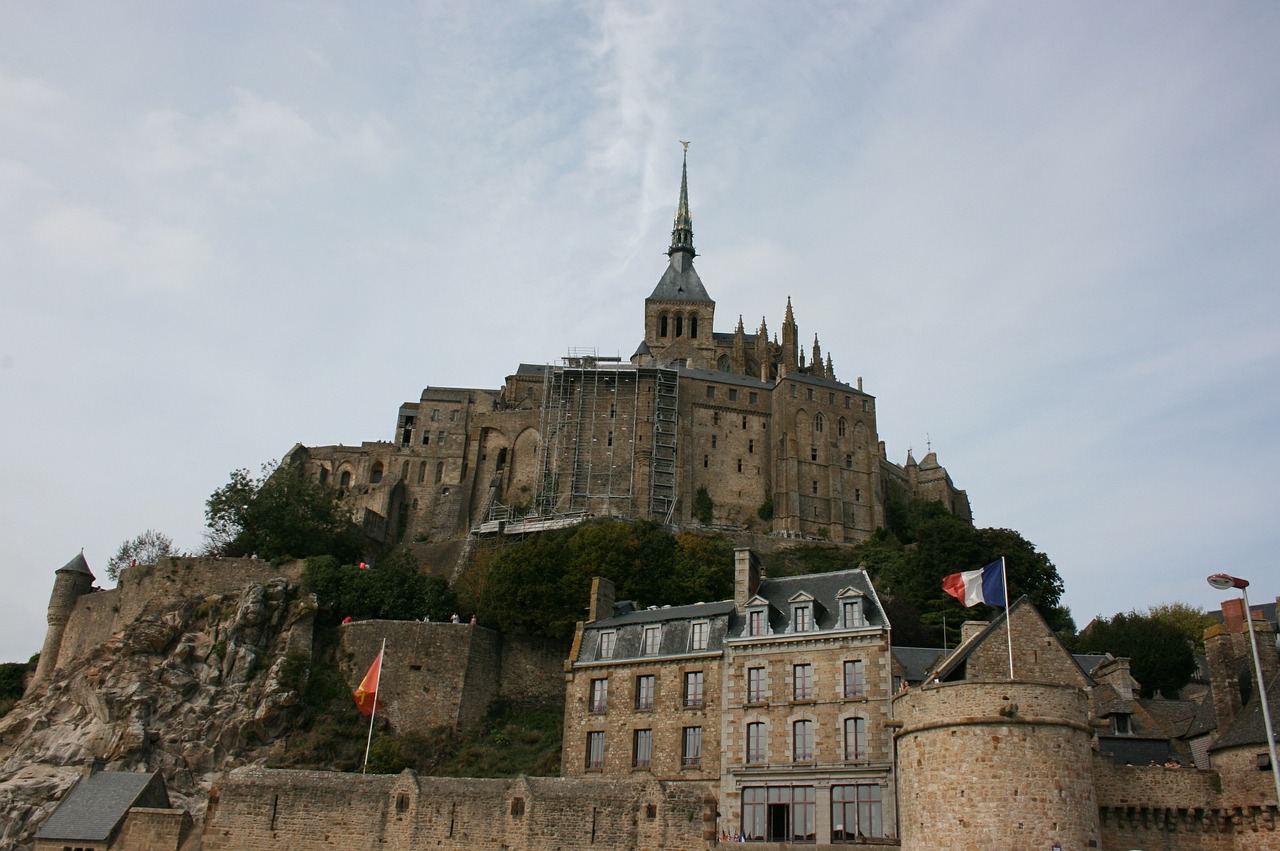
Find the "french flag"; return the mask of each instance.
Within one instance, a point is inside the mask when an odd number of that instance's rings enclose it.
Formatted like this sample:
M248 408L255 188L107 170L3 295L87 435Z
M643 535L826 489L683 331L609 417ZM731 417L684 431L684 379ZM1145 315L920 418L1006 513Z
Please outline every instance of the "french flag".
M957 599L966 607L982 604L1004 607L1007 601L1004 573L1004 559L1002 557L980 569L953 574L944 578L942 585L944 591Z

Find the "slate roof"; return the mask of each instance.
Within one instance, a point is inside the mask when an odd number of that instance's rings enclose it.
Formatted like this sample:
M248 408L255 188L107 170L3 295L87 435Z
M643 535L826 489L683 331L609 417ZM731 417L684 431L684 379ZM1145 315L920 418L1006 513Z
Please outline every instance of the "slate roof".
M641 623L656 623L666 621L684 619L699 619L732 613L735 607L732 600L716 602L631 610L615 614L606 619L598 620L588 625L590 628L613 629L626 625Z
M951 678L962 678L965 664L970 656L1005 621L1012 610L1031 605L1027 596L1023 595L1011 604L1009 610L1002 610L980 631L943 662L942 666L932 673L933 678L945 681ZM1084 675L1091 680L1089 674L1075 657L1071 656Z
M894 656L902 666L905 680L912 683L918 683L924 681L931 667L937 663L948 651L939 648L901 647L895 646L891 650Z
M712 301L693 266L691 257L686 252L678 251L672 254L668 267L650 296L648 300L678 302L708 302Z
M802 591L812 596L817 603L814 613L814 624L817 632L838 628L839 622L838 593L850 587L864 595L863 615L868 626L888 626L889 622L865 570L855 568L835 572L765 579L760 583L755 596L766 600L770 607L770 632L776 635L785 632L791 613L790 597ZM747 629L748 623L745 618L735 633L741 633Z
M74 557L65 565L56 572L68 571L86 574L92 577L93 575L89 567L82 551Z
M1213 743L1209 748L1210 752L1227 748L1254 745L1265 747L1267 740L1260 702L1257 693L1239 712L1228 727ZM1280 716L1280 677L1272 680L1267 691L1268 703L1273 721Z
M694 379L726 384L731 384L763 389L773 389L774 383L762 381L757 377L726 372L684 367L679 370L682 376Z
M102 842L109 838L133 806L149 806L167 808L171 806L163 780L159 773L99 771L77 782L64 797L50 817L36 834L37 839L69 840Z

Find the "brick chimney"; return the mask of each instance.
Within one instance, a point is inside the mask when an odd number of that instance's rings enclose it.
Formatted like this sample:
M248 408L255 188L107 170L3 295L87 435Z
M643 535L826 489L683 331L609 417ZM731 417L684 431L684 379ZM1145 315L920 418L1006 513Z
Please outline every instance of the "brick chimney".
M1091 676L1097 681L1112 686L1124 700L1133 700L1135 696L1135 682L1131 675L1129 658L1110 658L1098 665Z
M972 620L963 622L961 629L961 645L965 644L974 636L990 625L988 621L980 621Z
M760 561L757 555L748 548L737 548L735 552L735 587L734 600L737 611L742 612L745 608L746 604L757 592L762 576L762 570Z

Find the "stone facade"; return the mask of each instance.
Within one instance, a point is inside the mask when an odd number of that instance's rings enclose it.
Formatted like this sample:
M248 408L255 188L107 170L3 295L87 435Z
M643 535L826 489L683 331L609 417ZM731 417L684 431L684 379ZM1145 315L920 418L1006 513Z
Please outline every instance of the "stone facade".
M477 528L497 532L513 517L550 518L593 514L694 523L696 497L704 488L712 503L712 523L762 532L857 542L884 524L888 502L915 496L936 501L969 520L968 495L956 487L932 451L918 464L909 452L904 465L890 462L876 429L877 401L861 385L838 380L830 354L824 358L816 336L808 360L789 298L778 341L764 323L748 334L740 318L732 334L714 331L715 304L697 276L684 176L667 269L644 305L644 336L630 362L574 351L556 366L521 364L498 389L427 387L418 399L398 406L391 439L346 446L294 447L284 458L343 490L369 535L381 541L440 540Z
M626 777L647 774L663 779L714 783L720 791L720 832L754 841L825 843L894 837L893 753L889 727L892 680L888 624L864 570L762 580L759 565L750 550L737 550L735 600L637 611L613 603L611 588L598 579L588 621L580 628L568 666L563 769L566 774Z

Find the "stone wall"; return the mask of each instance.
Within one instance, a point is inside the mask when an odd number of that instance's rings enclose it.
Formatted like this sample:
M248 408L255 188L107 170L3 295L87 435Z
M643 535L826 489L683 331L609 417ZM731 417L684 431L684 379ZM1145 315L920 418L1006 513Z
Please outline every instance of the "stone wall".
M652 779L612 780L525 777L489 780L420 777L410 771L380 776L242 768L225 775L211 794L203 828L203 851L247 851L331 849L489 848L548 849L615 849L706 848L704 836L714 834L715 800L707 788L688 784L666 784Z
M93 649L147 612L162 612L178 608L191 597L238 593L251 583L264 584L275 577L283 577L296 584L300 581L303 565L300 560L277 565L261 559L232 559L165 557L152 564L143 564L121 570L117 588L83 595L77 599L62 637L57 665L61 667L83 658Z
M899 805L902 848L907 849L961 848L1050 848L1056 841L1066 848L1098 847L1099 831L1091 765L1088 694L1075 687L1005 681L965 681L928 685L902 693L894 700L894 714L903 725L898 735Z
M481 722L494 698L559 702L564 700L563 661L568 649L561 643L511 636L505 638L492 630L467 624L374 620L349 623L341 627L341 661L352 691L360 684L386 638L386 652L379 699L392 726L400 733L421 732L441 725L464 731Z
M153 808L135 807L130 809L120 833L110 847L121 849L146 849L150 851L177 851L194 828L191 816L186 810L177 808ZM65 847L65 843L59 843L59 847Z

